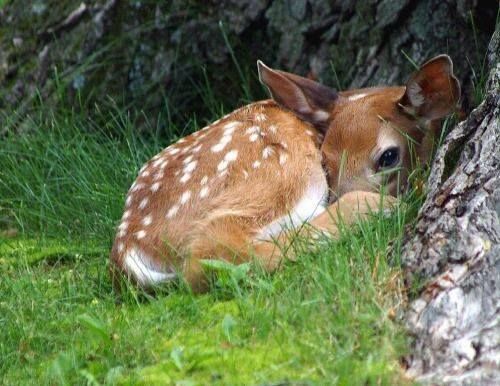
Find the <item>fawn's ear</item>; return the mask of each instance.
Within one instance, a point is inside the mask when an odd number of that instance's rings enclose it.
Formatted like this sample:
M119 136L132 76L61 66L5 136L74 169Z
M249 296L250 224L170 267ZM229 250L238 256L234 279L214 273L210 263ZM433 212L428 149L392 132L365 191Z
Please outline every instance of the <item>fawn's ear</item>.
M272 69L268 67L262 62L257 62L260 81L268 88L272 98L281 106L291 111L304 120L312 124L322 131L326 130L330 116L330 108L338 97L337 93L332 89L309 79L285 72Z
M410 113L423 119L432 120L444 117L454 110L460 98L460 85L453 73L453 64L449 56L445 55L440 55L425 63L418 71L412 74L406 85L406 91L399 103Z

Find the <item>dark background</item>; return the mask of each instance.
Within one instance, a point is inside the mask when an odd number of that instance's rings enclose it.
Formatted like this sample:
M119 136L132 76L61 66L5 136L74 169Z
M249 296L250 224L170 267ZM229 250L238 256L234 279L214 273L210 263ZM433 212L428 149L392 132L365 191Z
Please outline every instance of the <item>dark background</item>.
M497 20L498 1L494 0L405 0L359 1L289 0L153 1L149 0L105 1L36 0L32 1L6 1L0 12L0 106L3 125L23 129L23 122L41 100L45 106L79 109L92 117L97 110L122 109L129 111L139 131L172 124L180 128L194 115L201 124L243 103L266 97L256 77L256 60L261 59L271 66L315 78L339 90L381 84L402 84L414 68L413 62L419 65L436 54L447 53L452 57L464 91L463 108L466 113L476 104L475 88L484 80L484 54ZM145 121L156 123L146 126Z

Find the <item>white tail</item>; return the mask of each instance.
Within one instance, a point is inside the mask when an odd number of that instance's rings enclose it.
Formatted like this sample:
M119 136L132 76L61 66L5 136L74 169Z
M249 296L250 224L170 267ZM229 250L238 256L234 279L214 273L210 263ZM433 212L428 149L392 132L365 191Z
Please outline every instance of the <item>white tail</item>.
M394 196L404 180L411 163L406 135L411 136L421 158L428 158L428 142L439 126L436 120L451 112L459 98L460 88L453 75L451 61L447 56L440 56L427 63L411 77L406 87L377 88L347 91L338 93L313 81L269 68L259 62L259 78L269 89L273 99L252 104L239 109L168 147L144 165L127 195L126 206L111 255L113 264L143 287L171 280L181 273L196 291L206 289L206 283L199 259L219 258L238 263L256 257L265 268L273 271L284 258L272 239L290 243L288 230L300 227L306 221L331 234L336 234L336 218L341 215L344 221L351 221L379 204L380 198L376 192L383 183Z

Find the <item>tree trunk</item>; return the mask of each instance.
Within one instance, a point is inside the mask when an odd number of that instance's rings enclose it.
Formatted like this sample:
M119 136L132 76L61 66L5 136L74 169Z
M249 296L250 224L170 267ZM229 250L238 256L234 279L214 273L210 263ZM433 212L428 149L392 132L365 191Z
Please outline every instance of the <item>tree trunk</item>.
M415 339L409 362L409 373L424 383L445 384L500 385L500 149L500 31L498 27L490 42L487 58L490 70L485 100L467 118L453 129L436 155L428 185L428 195L419 215L415 231L405 244L403 262L410 283L416 279L426 281L419 297L412 302L406 316L408 327ZM461 146L466 142L452 175L446 176L450 155L456 146Z

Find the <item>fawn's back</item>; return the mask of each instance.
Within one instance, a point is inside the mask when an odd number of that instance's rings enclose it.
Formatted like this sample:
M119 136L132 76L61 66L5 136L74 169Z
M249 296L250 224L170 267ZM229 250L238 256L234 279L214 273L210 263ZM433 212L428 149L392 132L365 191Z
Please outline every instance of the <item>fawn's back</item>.
M257 255L268 269L274 269L282 259L268 241L282 236L284 230L296 228L319 217L331 203L347 192L377 190L384 184L394 196L404 182L412 161L407 136L417 145L417 151L423 159L428 157L428 138L435 135L436 120L449 113L459 98L459 86L453 76L450 59L441 55L424 65L421 71L413 75L406 87L376 88L337 93L315 82L290 74L270 69L259 62L260 77L271 93L273 100L258 102L239 109L199 131L178 141L147 162L127 194L125 208L111 255L114 266L144 287L175 278L180 271L194 288L203 280L200 259L217 258L240 262Z

